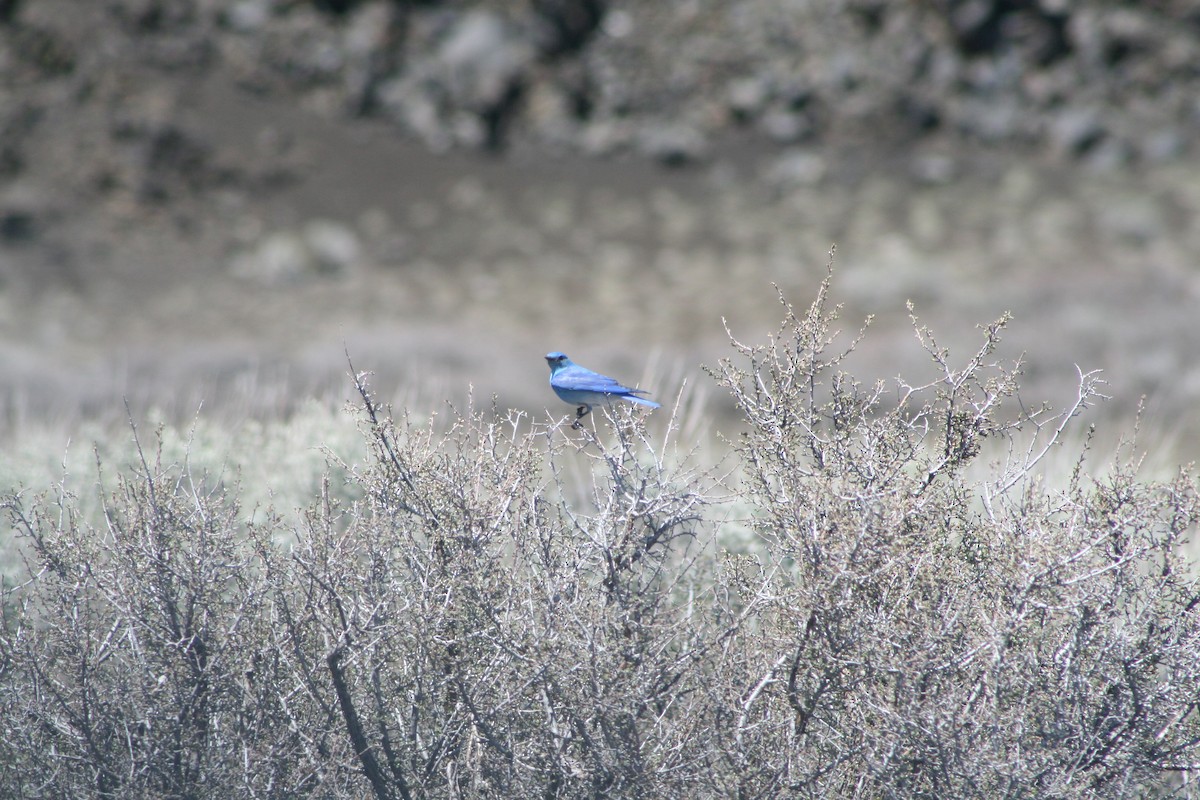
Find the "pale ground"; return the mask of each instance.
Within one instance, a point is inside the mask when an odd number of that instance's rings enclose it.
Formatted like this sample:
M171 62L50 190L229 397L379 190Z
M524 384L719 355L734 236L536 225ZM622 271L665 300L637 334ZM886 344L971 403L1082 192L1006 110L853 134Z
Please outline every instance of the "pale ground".
M348 395L345 349L385 394L422 411L473 395L540 415L567 412L548 392L543 352L558 349L585 365L641 384L669 403L684 379L708 392L713 415L722 420L722 401L699 368L729 354L722 317L741 340L760 343L781 317L773 282L799 307L807 306L825 269L829 245L837 243L834 297L845 304L844 327L853 332L869 313L876 321L850 368L863 378L930 375L908 322L907 300L957 358L966 359L980 340L973 326L1013 312L1003 358L1027 357L1024 400L1069 403L1077 368L1105 370L1113 400L1096 417L1126 428L1140 396L1148 396L1148 424L1185 458L1200 451L1197 423L1200 262L1200 162L1105 173L1041 163L1011 154L953 154L935 150L884 157L853 148L823 155L825 177L813 186L763 179L774 157L731 141L709 165L673 172L630 159L594 161L517 152L502 160L470 155L431 156L381 125L323 121L319 115L203 85L192 124L232 150L289 146L300 179L257 195L218 190L185 220L112 205L64 215L46 241L2 251L25 271L0 294L0 418L7 435L47 425L69 434L84 419L120 420L128 397L136 415L156 406L177 420L201 413L229 421L286 414L310 398ZM315 219L333 219L357 233L362 256L341 273L272 281L236 277L231 266L240 251L273 232L296 230ZM953 157L963 177L924 185L909 178L913 158Z

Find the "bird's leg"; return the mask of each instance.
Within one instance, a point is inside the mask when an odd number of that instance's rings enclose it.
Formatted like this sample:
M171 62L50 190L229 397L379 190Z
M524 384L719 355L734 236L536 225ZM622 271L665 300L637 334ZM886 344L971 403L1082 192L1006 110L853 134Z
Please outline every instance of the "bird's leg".
M591 406L587 404L581 404L577 409L577 416L575 421L571 427L577 429L580 427L580 422L584 416L586 416L591 410Z

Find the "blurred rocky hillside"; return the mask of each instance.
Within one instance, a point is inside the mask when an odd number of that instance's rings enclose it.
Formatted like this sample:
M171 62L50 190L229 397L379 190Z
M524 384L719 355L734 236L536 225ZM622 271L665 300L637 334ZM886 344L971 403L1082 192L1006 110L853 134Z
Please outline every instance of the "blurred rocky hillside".
M1200 2L1189 0L259 0L0 0L0 399L32 410L85 393L101 406L137 386L168 386L192 406L247 362L270 363L283 351L339 375L341 342L381 342L379 358L426 357L453 382L509 391L514 364L540 377L540 352L587 343L594 351L652 342L668 360L707 361L722 318L776 322L771 281L803 303L836 239L854 312L890 313L904 325L907 297L974 325L1012 308L1032 341L1062 346L1054 370L1082 358L1130 365L1135 389L1200 384L1187 355L1200 332L1182 329L1200 292L1195 167L1200 116ZM493 349L478 353L460 343L466 334L484 338ZM188 380L210 381L195 397L180 392Z
M1200 116L1200 6L1195 0L688 0L649 2L610 0L199 0L183 3L172 0L6 0L0 6L0 186L6 187L0 236L9 241L29 238L72 201L168 204L180 196L225 186L267 187L289 174L288 142L263 142L259 152L227 152L181 121L197 84L216 79L259 97L279 98L327 118L378 118L436 151L452 148L531 148L539 152L602 155L631 151L672 165L707 159L733 133L763 146L904 148L927 138L990 146L1020 146L1107 166L1177 158L1193 149ZM947 165L932 161L914 168L936 179Z

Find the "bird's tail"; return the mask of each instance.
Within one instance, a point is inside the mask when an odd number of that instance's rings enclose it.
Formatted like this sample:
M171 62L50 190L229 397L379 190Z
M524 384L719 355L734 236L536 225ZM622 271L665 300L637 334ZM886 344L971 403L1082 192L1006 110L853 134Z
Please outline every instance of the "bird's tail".
M661 404L648 399L629 394L630 395L623 395L624 399L634 403L644 405L651 408L660 408Z

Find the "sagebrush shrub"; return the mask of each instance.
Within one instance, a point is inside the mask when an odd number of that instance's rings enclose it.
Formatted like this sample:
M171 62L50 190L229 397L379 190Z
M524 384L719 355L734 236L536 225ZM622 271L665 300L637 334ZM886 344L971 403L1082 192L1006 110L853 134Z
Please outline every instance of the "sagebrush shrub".
M834 315L825 305L828 282L805 317L789 312L781 335L762 348L733 343L745 367L726 360L714 373L729 388L750 426L737 447L745 471L744 497L751 505L768 556L738 583L747 604L758 604L756 645L746 648L747 719L755 720L755 751L730 754L740 778L735 790L774 791L783 784L816 795L926 797L1124 797L1162 787L1167 773L1194 771L1200 731L1200 637L1196 571L1182 556L1198 514L1195 481L1186 469L1167 483L1139 483L1135 464L1118 464L1103 481L1087 477L1081 459L1064 492L1045 489L1037 465L1099 391L1095 374L1081 374L1078 401L1057 416L1041 408L1001 417L1003 406L1017 397L1017 375L990 361L1006 319L985 328L983 346L958 369L925 329L917 328L941 377L919 388L900 383L897 402L887 402L882 384L864 386L835 370L845 353L827 354ZM969 480L964 471L995 438L1003 458L980 480Z
M333 464L322 493L299 519L240 510L237 490L179 464L144 458L103 483L102 516L89 519L71 494L12 495L3 503L27 564L5 582L0 660L0 794L7 797L931 797L1127 797L1187 792L1200 759L1200 595L1195 567L1182 554L1200 513L1195 481L1185 469L1168 481L1140 480L1132 458L1094 475L1083 455L1065 481L1043 481L1045 458L1099 393L1096 375L1081 374L1078 400L1058 414L1018 402L1018 365L1005 368L993 356L1006 319L983 328L981 346L960 365L918 325L938 379L923 385L862 384L841 371L846 350L834 352L828 278L807 314L786 309L781 332L763 346L741 345L710 372L730 393L745 423L723 458L704 460L723 445L680 446L674 421L656 429L629 409L616 409L578 430L493 409L418 426L392 418L357 377L366 459Z

